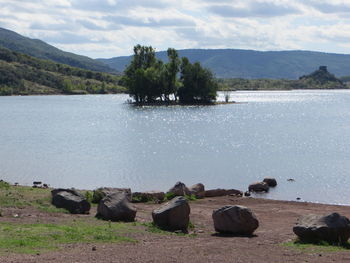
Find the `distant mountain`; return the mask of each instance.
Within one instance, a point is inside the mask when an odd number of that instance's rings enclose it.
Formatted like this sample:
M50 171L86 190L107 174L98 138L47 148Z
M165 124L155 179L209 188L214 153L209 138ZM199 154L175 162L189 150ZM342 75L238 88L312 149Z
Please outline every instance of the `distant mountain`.
M82 56L67 52L63 51L44 42L40 40L28 38L6 29L0 27L0 46L4 47L13 51L20 52L37 58L44 59L48 59L60 63L66 64L72 66L95 71L106 72L116 72L107 65L103 63L85 56Z
M268 51L264 52L260 51L229 49L188 49L179 51L180 56L187 56L191 62L198 61L203 65L213 71L218 78L240 78L257 79L261 78L282 79L297 79L301 76L309 73L313 71L321 65L326 65L330 71L339 77L350 75L350 55L337 54L307 51ZM125 66L131 61L131 56L117 57L109 59L97 59L100 61L121 72L125 69ZM165 61L168 59L165 51L156 52L157 57Z

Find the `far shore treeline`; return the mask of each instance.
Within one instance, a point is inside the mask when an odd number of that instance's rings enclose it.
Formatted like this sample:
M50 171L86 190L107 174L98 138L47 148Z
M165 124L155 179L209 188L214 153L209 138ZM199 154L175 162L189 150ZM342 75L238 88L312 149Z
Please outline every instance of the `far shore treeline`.
M138 45L134 47L134 55L132 60L124 72L123 82L129 93L137 103L171 102L190 103L210 103L216 100L216 96L218 88L218 84L210 70L202 67L198 61L193 64L189 62L188 58L184 57L180 59L176 50L171 48L167 49L168 63L165 64L160 60L156 58L155 49L151 47Z
M199 62L191 63L187 57L180 57L175 49L169 48L167 52L168 61L164 62L156 58L155 50L151 47L136 45L134 49L134 57L123 73L115 74L88 70L34 57L5 48L0 46L0 95L35 95L58 94L96 94L129 93L136 103L185 103L189 104L200 103L210 103L215 101L217 90L227 91L242 90L281 90L304 89L349 89L350 77L337 78L327 70L327 66L322 66L317 70L296 80L276 79L245 79L241 78L217 79L209 69L203 68Z

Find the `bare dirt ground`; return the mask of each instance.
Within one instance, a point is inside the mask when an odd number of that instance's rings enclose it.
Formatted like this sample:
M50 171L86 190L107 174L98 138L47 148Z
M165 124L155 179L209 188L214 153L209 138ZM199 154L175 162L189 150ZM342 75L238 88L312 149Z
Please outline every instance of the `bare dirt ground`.
M322 214L334 212L350 217L350 207L296 202L279 201L251 198L227 197L208 198L191 202L191 221L195 226L194 232L196 235L183 236L152 233L145 230L137 231L129 235L139 241L135 243L89 244L79 244L65 245L61 250L42 253L37 255L17 254L11 254L0 256L0 262L111 262L189 262L193 263L200 262L307 262L350 262L350 251L327 252L322 250L299 249L282 245L296 238L291 229L300 215L309 213ZM259 220L260 224L253 237L223 236L215 235L211 216L213 210L219 208L224 205L242 205L251 208ZM94 210L90 215L82 216L64 214L54 215L23 210L19 211L21 214L20 218L14 219L6 216L6 214L12 214L18 211L13 210L5 212L5 216L0 219L0 221L15 221L19 223L40 222L55 222L72 218L94 216ZM151 211L160 205L152 204L137 204L138 212L136 220L140 222L151 222Z

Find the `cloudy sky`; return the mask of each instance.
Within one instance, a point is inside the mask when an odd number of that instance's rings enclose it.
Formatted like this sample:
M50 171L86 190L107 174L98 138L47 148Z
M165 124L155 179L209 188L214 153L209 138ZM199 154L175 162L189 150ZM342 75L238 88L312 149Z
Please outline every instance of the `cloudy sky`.
M111 57L132 54L132 47L136 44L151 45L158 50L164 50L171 46L177 49L192 48L231 48L265 50L286 50L297 49L350 54L350 0L210 0L44 0L0 0L0 26L32 38L38 38L64 50L93 57Z

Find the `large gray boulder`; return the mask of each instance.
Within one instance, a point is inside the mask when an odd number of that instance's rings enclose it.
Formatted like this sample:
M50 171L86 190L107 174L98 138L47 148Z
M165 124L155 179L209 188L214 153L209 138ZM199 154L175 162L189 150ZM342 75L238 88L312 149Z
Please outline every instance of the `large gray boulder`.
M129 222L134 221L137 212L133 205L129 202L128 194L124 192L117 192L106 196L101 200L98 206L97 211L96 217L101 218L105 220L118 221L122 221Z
M269 185L267 183L263 182L255 182L257 183L250 184L248 188L249 191L252 192L268 192L269 190Z
M84 196L75 190L73 189L66 189L58 188L60 189L55 189L51 191L52 197L52 204L58 208L63 208L69 211L70 213L75 214L88 214L90 210L91 206Z
M236 234L246 235L250 235L259 227L259 222L255 215L249 208L242 206L225 206L217 210L214 210L212 216L214 223L214 227L217 232L221 233Z
M205 192L205 197L216 197L230 195L242 196L243 194L243 192L239 190L233 189L223 189L217 188L219 189L215 189L207 190Z
M191 194L189 189L187 188L185 184L181 182L177 182L173 187L168 190L168 193L172 193L176 196L182 196L189 195Z
M263 182L265 182L269 187L273 187L277 186L277 180L275 178L267 177L265 178L264 178Z
M154 224L163 229L171 231L180 230L186 232L189 224L190 207L187 201L183 196L179 196L164 204L160 208L153 210L152 215L153 220Z
M298 236L300 240L308 242L321 241L327 241L331 243L341 244L345 244L348 240L350 236L350 221L348 218L337 213L333 213L325 216L310 214L302 216L299 218L296 224L293 228L293 232Z
M201 183L199 183L194 185L189 188L190 193L196 196L196 198L204 198L205 196L205 186Z
M115 193L125 192L126 193L128 198L131 202L132 198L131 188L116 188L106 187L102 187L95 190L94 189L92 201L94 203L98 203L106 196Z

